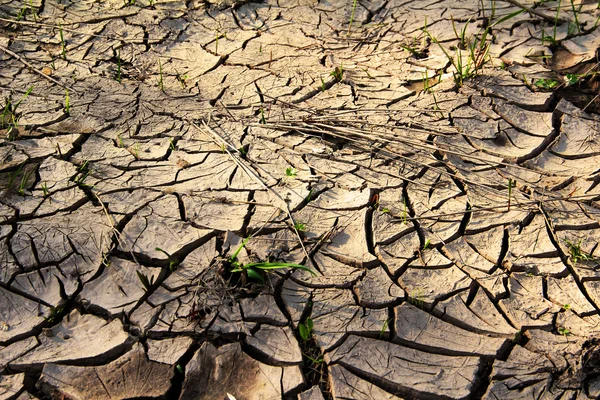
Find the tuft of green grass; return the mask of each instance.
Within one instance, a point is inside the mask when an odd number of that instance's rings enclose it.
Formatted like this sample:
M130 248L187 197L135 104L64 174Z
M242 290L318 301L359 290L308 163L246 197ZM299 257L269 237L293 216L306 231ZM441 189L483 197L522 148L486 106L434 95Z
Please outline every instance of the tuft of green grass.
M12 101L12 96L10 95L5 99L5 103L0 114L0 129L7 129L7 136L8 140L15 140L18 136L17 129L22 114L18 110L18 108L23 101L30 95L33 90L34 86L32 85L16 103Z
M72 181L81 188L87 188L92 187L92 186L85 183L85 181L89 175L90 175L91 171L89 167L89 161L85 160L81 166L77 169L77 172L75 176L71 178Z
M311 269L303 265L293 263L281 262L272 262L262 261L243 264L239 262L237 258L240 252L246 245L250 239L250 237L243 240L231 257L227 260L230 267L230 273L241 273L251 279L264 283L264 278L263 274L273 270L284 269L298 269L306 271L310 273L314 276L317 276Z
M307 230L306 225L304 223L296 222L294 225L294 229L299 232L306 232Z
M343 80L343 76L344 72L343 65L339 66L336 66L332 72L330 72L330 76L332 76L337 83L341 82Z
M569 251L570 257L574 264L580 261L594 261L594 257L590 254L581 249L581 245L583 240L581 238L576 244L568 239L563 240L567 246Z
M488 35L493 27L524 12L522 8L484 27L478 35L467 38L466 31L470 21L468 21L460 32L457 31L453 20L453 27L456 35L459 40L459 46L456 47L454 57L449 53L439 41L439 40L430 33L427 28L427 20L421 29L430 40L433 43L437 44L456 71L453 72L456 86L461 88L467 79L480 75L485 64L490 61L489 51L490 43L488 39Z
M47 182L44 182L41 186L43 192L43 196L44 198L48 197L49 193L47 185Z
M148 276L136 269L136 273L138 277L142 284L144 292L148 292L150 290L154 283L154 276L151 276L151 278L148 278Z
M36 169L38 165L35 165L35 166L23 174L19 187L18 191L18 195L25 196L25 189L30 178L33 173Z

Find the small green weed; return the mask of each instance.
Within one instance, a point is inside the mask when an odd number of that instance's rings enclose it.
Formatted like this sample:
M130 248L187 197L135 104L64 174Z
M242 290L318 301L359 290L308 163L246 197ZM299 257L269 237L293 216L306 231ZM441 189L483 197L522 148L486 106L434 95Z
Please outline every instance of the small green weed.
M247 244L250 238L249 236L248 238L244 239L240 245L233 254L227 261L231 268L229 272L234 273L241 273L250 278L258 281L264 284L264 278L263 273L273 270L282 269L298 269L306 271L310 273L314 276L317 276L311 269L303 265L293 263L281 262L267 262L263 261L244 264L240 263L237 259L240 252Z
M336 66L332 72L330 72L330 76L332 76L337 83L342 82L344 73L343 65L341 66Z
M576 84L579 82L580 76L575 74L566 74L565 78L566 82L569 86Z
M31 86L15 104L12 99L12 94L5 98L5 103L0 116L0 129L7 129L7 136L9 140L15 140L18 136L17 129L22 114L18 110L18 108L23 101L30 95L33 90L34 86Z
M581 246L582 242L582 238L576 244L567 239L563 240L568 247L571 259L575 265L578 261L594 261L594 257L588 253L582 250Z
M300 336L303 341L308 341L312 334L312 330L314 326L313 320L309 317L303 322L305 323L299 323L299 332Z
M431 244L430 239L426 239L426 240L423 246L423 251L429 248L430 244Z
M560 335L564 335L565 337L570 335L571 333L571 331L567 328L563 327L559 327L557 330Z
M349 35L351 31L352 25L354 21L356 8L357 6L357 0L353 0L353 2L350 19L349 24L348 32L347 34Z
M169 268L170 272L174 272L176 270L180 263L168 253L164 250L158 247L156 247L155 250L161 252L166 255L169 261Z
M158 86L161 91L164 92L164 85L163 76L162 63L160 58L158 58L159 70L159 75Z
M299 232L306 232L307 229L305 224L304 223L296 222L294 225L294 229Z
M314 189L310 189L308 194L305 199L305 202L308 203L312 201L312 198L314 194Z
M25 190L31 176L35 171L38 165L35 165L34 167L30 169L25 173L23 174L20 185L19 184L18 194L22 196L25 196Z
M43 192L43 196L44 198L48 197L49 193L47 185L47 182L44 182L41 186Z
M409 303L410 303L415 306L422 309L424 308L424 298L425 298L423 289L421 288L413 288L408 299Z
M50 307L50 312L48 316L44 318L47 323L53 324L59 320L61 316L61 315L64 311L64 307L63 306L59 306L57 307Z
M65 107L64 109L66 114L69 114L70 112L71 105L70 102L70 98L68 89L65 89Z
M380 209L381 213L384 214L390 213L392 211L388 208L384 207Z
M136 273L143 286L143 288L144 292L148 292L152 287L154 283L154 276L151 276L151 278L148 278L148 276L136 269Z
M188 75L184 75L180 74L177 70L175 70L176 74L176 78L182 87L182 89L185 89L187 87L186 82L187 78L188 80Z
M91 171L89 167L89 161L85 160L81 166L77 169L77 172L75 176L71 178L72 181L81 188L87 188L91 187L91 185L85 184L85 181L89 175L90 175Z
M63 60L67 60L66 53L66 44L65 42L63 33L62 24L59 23L59 33L61 45L61 53Z
M260 122L261 124L265 124L267 123L266 120L264 110L265 109L261 106L259 110L260 116Z
M548 90L552 89L556 87L560 84L559 82L553 79L548 79L544 78L546 79L538 79L533 83L536 87Z
M293 178L295 178L297 175L298 171L293 167L288 167L287 169L286 167L285 173L286 177Z
M379 336L380 339L383 338L384 334L388 327L390 322L393 320L391 319L386 319L384 322L381 330Z

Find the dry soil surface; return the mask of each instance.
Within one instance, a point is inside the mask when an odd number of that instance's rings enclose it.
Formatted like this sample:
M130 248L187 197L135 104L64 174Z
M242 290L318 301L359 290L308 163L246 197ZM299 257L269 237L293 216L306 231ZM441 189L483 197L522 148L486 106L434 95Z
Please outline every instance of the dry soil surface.
M0 381L0 399L102 399L145 398L216 399L586 399L600 396L600 273L596 259L600 257L600 126L596 50L600 44L597 1L390 1L0 0ZM298 263L311 269L260 270L276 262Z

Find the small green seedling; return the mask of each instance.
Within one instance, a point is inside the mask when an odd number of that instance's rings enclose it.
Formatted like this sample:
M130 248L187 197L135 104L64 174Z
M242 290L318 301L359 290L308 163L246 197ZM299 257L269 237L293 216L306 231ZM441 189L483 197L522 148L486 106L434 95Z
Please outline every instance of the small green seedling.
M424 246L423 244L423 249L422 249L423 251L427 249L430 245L431 244L430 239L426 239Z
M343 71L343 66L339 66L339 67L336 66L335 68L330 74L338 84L340 82L343 80L344 69Z
M263 107L260 107L259 111L260 115L260 122L261 124L265 124L267 123L266 120L264 111Z
M307 229L304 223L303 223L298 222L294 224L294 229L299 232L305 232Z
M310 189L308 194L305 199L305 202L308 203L311 201L312 201L312 197L314 193L314 189Z
M173 138L169 138L169 143L170 141L169 146L170 150L173 151L175 150L175 146L174 143Z
M557 330L560 335L564 335L565 337L570 335L571 333L571 331L567 328L563 327L559 327Z
M562 307L563 310L569 310L571 308L570 304L564 304Z
M71 107L70 102L70 98L68 89L65 89L65 113L68 114L70 113L70 109Z
M304 353L302 354L314 365L318 365L324 362L324 359L322 355L320 355L316 358L313 357L308 354Z
M575 265L578 261L594 261L594 257L588 253L582 250L581 246L582 242L582 238L576 244L565 238L565 243L568 247L571 259Z
M25 93L20 100L15 103L12 100L11 96L5 98L5 104L0 115L0 129L8 129L7 135L11 138L11 131L18 127L21 115L18 111L19 106L29 95L35 86L31 86Z
M384 322L381 330L379 336L380 339L383 338L384 335L386 330L388 329L389 323L393 320L391 319L386 319Z
M402 219L402 223L407 226L407 222L408 212L406 198L403 198L403 206Z
M419 308L423 309L424 307L424 298L425 298L423 289L421 288L414 288L411 292L408 301L413 305Z
M160 59L161 58L158 58L159 70L159 75L158 86L161 91L164 92L163 72L162 67L162 63Z
M179 262L168 253L164 250L158 247L156 247L155 250L161 252L166 255L169 261L169 268L170 272L174 272L177 268L179 266Z
M326 91L326 86L325 82L322 77L320 77L321 83L321 91L324 92Z
M144 292L148 292L152 287L154 283L154 276L151 276L151 278L148 278L148 276L136 269L136 273L143 286L143 288Z
M575 84L578 83L580 76L575 74L566 74L565 79L566 83L570 86Z
M130 153L138 160L140 159L139 154L140 150L140 146L139 143L135 143L134 146L129 149Z
M47 182L44 182L41 186L43 192L43 196L44 198L48 197L49 193L47 185Z
M294 167L288 167L287 169L286 167L285 174L286 176L292 178L296 177L298 172Z
M180 74L177 70L175 70L176 74L176 78L182 87L182 89L185 89L187 85L186 84L186 80L189 78L187 77L189 76Z
M559 85L561 83L553 79L549 79L546 78L542 79L538 79L533 83L536 87L548 90L553 89Z
M314 276L316 275L311 269L303 265L293 263L281 262L254 262L246 264L240 263L237 259L240 252L247 244L250 238L249 236L248 238L244 239L240 245L229 259L229 263L232 268L229 272L234 273L245 273L250 278L264 283L263 272L279 269L298 269L306 271L310 273Z
M62 26L63 25L59 23L59 33L61 44L61 52L63 60L65 60L67 59L66 54L66 44L64 38Z
M25 196L25 189L30 178L33 173L36 169L38 165L36 165L28 171L24 174L23 174L20 185L19 184L18 194L22 196Z
M45 321L51 324L52 324L59 321L60 315L64 312L64 308L63 306L60 306L56 307L50 307L50 313L46 318L45 316Z
M309 317L307 317L304 323L299 323L299 332L301 339L305 342L309 340L312 334L312 330L314 326L313 320Z
M349 35L354 21L355 13L357 5L357 0L353 0L353 2L350 19L349 24L348 32L347 34Z
M80 188L91 187L91 186L84 183L88 176L90 175L91 171L89 167L89 161L85 160L83 164L77 169L77 174L73 177L71 179L74 183L78 185Z
M390 213L391 210L388 208L384 207L382 208L381 209L381 213L384 214Z

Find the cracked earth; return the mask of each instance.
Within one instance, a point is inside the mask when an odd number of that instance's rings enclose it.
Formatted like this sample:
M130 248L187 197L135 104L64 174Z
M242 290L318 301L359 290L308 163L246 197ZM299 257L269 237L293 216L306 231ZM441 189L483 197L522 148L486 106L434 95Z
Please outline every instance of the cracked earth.
M353 1L0 0L0 98L4 109L0 159L0 399L113 399L117 398L244 399L592 399L600 397L600 210L600 158L597 48L600 44L597 2L524 2L527 12L515 1L357 1ZM238 250L237 264L283 261L307 266L315 273L293 268L259 272L264 284L248 273L231 273L231 259ZM458 84L461 68L470 64L475 71Z

